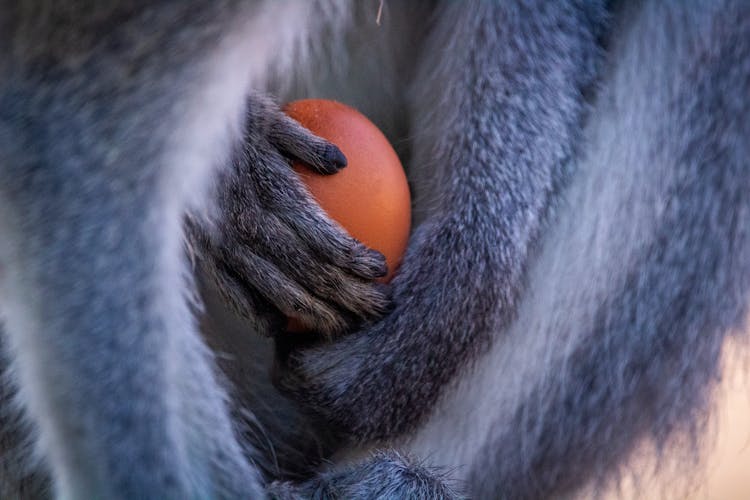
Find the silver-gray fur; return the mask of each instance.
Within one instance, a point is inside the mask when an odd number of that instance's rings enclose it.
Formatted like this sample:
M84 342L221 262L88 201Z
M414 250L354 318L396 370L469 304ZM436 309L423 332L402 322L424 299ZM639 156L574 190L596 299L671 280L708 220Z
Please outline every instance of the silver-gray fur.
M402 445L413 453L433 457L432 464L469 464L462 474L477 497L542 498L572 495L583 486L601 487L644 439L650 438L664 453L675 445L699 436L708 415L711 390L718 378L719 354L726 336L746 331L750 259L748 179L748 129L750 49L747 44L750 10L743 2L643 2L614 12L605 63L572 176L526 276L527 284L512 324L498 331L496 342L448 392L424 426Z
M743 2L612 2L558 1L387 2L381 28L374 21L377 4L353 6L342 0L280 2L123 2L110 8L86 2L0 2L0 311L8 328L3 347L12 357L2 386L0 494L24 498L44 494L49 471L56 494L63 498L232 498L270 495L282 498L442 498L466 494L479 498L544 498L571 494L611 478L644 436L666 447L677 433L695 434L706 414L724 338L743 327L750 298L750 95L750 6ZM382 272L382 260L336 230L310 202L286 167L290 155L335 171L343 162L334 148L286 122L274 104L257 91L285 98L315 95L342 99L369 112L403 154L416 196L416 232L390 294L394 304L381 320L384 292L369 281ZM279 332L291 309L328 336L314 347L295 346ZM193 282L183 257L181 220L188 211L188 257L197 267L206 299L205 315L191 305ZM416 456L422 465L411 465L391 452L346 465L345 455L354 456L374 444ZM305 410L301 412L268 385L273 343L247 330L277 338L276 382ZM208 351L191 317L200 313ZM364 328L345 336L340 331L365 320ZM202 203L217 190L218 204Z
M508 324L514 314L526 265L558 191L566 182L575 147L579 143L585 111L584 94L592 87L600 51L597 38L606 21L605 10L595 2L477 2L471 6L449 2L439 6L424 48L424 57L414 82L414 166L418 189L420 179L432 179L432 186L422 186L420 200L430 212L412 236L406 256L392 284L394 306L386 316L368 328L331 343L292 356L279 384L324 414L335 426L362 440L387 438L413 429L433 405L445 385L492 341L494 331ZM456 56L441 60L444 50Z

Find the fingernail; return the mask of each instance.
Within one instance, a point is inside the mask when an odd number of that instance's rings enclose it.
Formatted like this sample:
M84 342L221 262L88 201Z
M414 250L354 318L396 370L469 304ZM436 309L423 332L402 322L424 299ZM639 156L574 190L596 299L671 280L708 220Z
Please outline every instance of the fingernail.
M334 145L330 145L327 149L326 154L326 160L331 163L337 167L341 168L347 166L347 160L344 154L340 150L339 148Z

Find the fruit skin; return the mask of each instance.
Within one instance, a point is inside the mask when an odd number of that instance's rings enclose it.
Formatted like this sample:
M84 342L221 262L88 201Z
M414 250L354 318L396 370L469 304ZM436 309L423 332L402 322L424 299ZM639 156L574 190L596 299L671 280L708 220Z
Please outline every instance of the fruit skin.
M351 235L369 247L378 250L386 257L388 273L383 282L389 281L397 269L407 246L411 221L411 202L407 178L396 152L381 131L368 119L356 110L336 101L320 99L305 99L290 103L283 109L286 113L314 133L338 146L347 158L347 166L338 173L331 175L321 175L299 162L293 165L315 199L333 220L337 221Z
M397 270L407 246L411 223L411 201L407 179L399 158L385 136L370 120L356 110L336 101L320 99L304 99L287 104L284 109L286 113L314 133L336 145L346 155L347 167L333 175L323 175L296 161L293 166L315 199L331 218L339 223L348 233L367 246L381 252L386 258L389 273L379 281L388 282ZM287 327L288 331L297 333L306 332L306 328L294 318L290 318Z

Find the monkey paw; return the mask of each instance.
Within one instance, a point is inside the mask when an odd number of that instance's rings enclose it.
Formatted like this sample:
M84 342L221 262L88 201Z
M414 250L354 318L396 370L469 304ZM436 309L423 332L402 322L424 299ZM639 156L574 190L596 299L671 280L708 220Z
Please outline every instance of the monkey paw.
M265 323L265 332L270 333L283 325L284 317L296 317L305 327L328 336L338 333L363 320L383 314L388 302L384 288L373 280L386 274L386 263L381 254L364 246L331 221L311 197L290 165L290 160L297 159L312 166L322 173L334 173L345 166L347 160L336 146L316 136L287 116L267 99L254 95L248 103L247 129L242 146L232 165L219 179L219 216L212 224L190 217L187 226L191 247L204 272L231 306L239 313L256 321L259 314L274 318Z

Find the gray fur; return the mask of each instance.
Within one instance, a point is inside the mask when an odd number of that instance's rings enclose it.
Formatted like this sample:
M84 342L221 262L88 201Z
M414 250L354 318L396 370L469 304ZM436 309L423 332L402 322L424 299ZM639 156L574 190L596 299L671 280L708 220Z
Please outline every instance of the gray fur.
M271 100L248 92L248 84L271 74L264 35L269 17L284 12L285 5L226 2L163 2L156 5L30 2L2 4L2 78L0 82L0 209L4 334L12 360L3 385L3 401L16 397L36 431L36 445L44 463L27 470L14 453L25 453L24 422L15 425L16 413L4 414L3 457L3 487L8 495L23 497L44 487L48 470L56 498L255 498L264 496L257 462L265 460L250 442L242 439L221 379L192 319L192 279L182 256L182 218L190 209L188 253L240 313L271 300L274 315L295 315L324 333L340 331L347 320L370 316L385 304L383 293L367 282L385 272L382 256L366 249L326 219L289 168L289 158L298 158L329 174L346 164L337 148L316 137L282 114ZM218 216L203 200L215 184L219 191ZM214 183L211 168L219 163L229 165ZM358 296L359 302L344 301L346 293ZM310 291L295 282L317 284Z
M277 109L272 102L252 96L242 146L233 158L231 168L221 175L218 184L218 217L213 228L206 229L209 224L191 217L188 222L192 250L205 275L211 278L234 309L247 317L277 317L276 332L283 324L277 321L293 316L315 331L326 334L339 333L352 325L349 321L373 318L384 311L387 302L386 295L371 281L387 272L383 255L366 248L341 230L312 199L282 153L315 166L322 173L334 173L347 163L339 149L315 137Z
M40 464L38 459L33 452L33 432L31 422L23 418L15 387L9 381L16 379L11 372L12 368L4 345L2 321L0 321L0 359L5 371L1 374L3 382L0 386L0 498L11 500L31 498L49 498L49 480L48 471Z
M612 25L581 22L607 19L599 10L585 14L559 2L528 14L525 3L493 5L508 15L494 17L496 32L478 21L488 4L478 3L469 15L454 3L431 29L425 66L436 85L416 84L426 98L414 118L412 180L416 183L418 228L394 287L395 309L383 321L349 337L293 355L283 386L355 442L386 438L437 465L456 467L470 494L483 498L543 498L574 494L585 486L603 486L618 470L638 443L651 436L662 450L702 431L717 373L719 351L727 334L743 331L748 301L748 115L750 62L747 5L741 2L710 3L645 2L613 9ZM506 42L484 52L497 67L489 83L472 71L472 52L459 43L464 32L486 48L496 35ZM489 96L509 100L507 116L482 99ZM462 144L483 160L471 171L471 155L460 156ZM460 108L463 96L475 96L476 108ZM545 237L536 245L535 231L542 231ZM460 230L449 232L451 216ZM596 65L602 50L607 63ZM598 84L590 77L600 67Z
M615 116L633 128L650 130L643 143L633 148L622 144L626 128L614 137L600 131L619 126L595 121L600 130L590 130L592 150L605 149L620 168L628 168L628 162L650 167L643 179L656 184L643 201L650 204L651 229L638 244L621 247L616 274L624 278L596 301L590 322L576 332L558 331L555 336L577 338L561 364L552 365L558 376L535 380L527 397L504 428L495 427L476 456L468 479L477 498L500 492L507 498L548 498L573 493L592 478L602 478L627 458L642 436L650 436L662 452L679 435L696 436L710 408L710 389L719 377L719 355L726 335L744 331L750 294L750 171L749 167L750 107L750 47L743 41L750 40L750 9L729 1L699 7L651 2L638 11L627 11L612 53L612 72L596 106L603 116ZM522 461L507 461L507 449L525 449ZM631 204L640 193L630 192L622 201ZM651 60L647 67L634 67L632 63ZM485 473L488 467L496 472L491 477Z
M0 2L0 311L5 316L10 363L2 389L0 481L3 497L34 497L46 491L48 470L58 497L262 497L264 484L279 498L449 498L459 491L480 498L538 498L568 496L614 477L634 446L649 436L665 449L679 436L695 436L705 418L723 339L744 326L750 289L749 195L750 12L744 2L540 2L386 2L382 29L373 23L377 4L352 6L338 0L254 3L244 11L232 2L161 2L146 8L133 4L98 7L86 2ZM341 233L312 205L286 166L296 156L331 172L343 164L335 149L286 120L263 91L278 95L337 97L368 111L402 152L416 196L415 233L392 290L393 306L382 319L384 291L369 282L383 271L381 259ZM293 312L328 336L311 349L279 331ZM196 265L206 300L205 314L191 303L193 284L182 257L181 223L188 212L188 261ZM345 466L342 457L372 446L403 448L420 466L387 452ZM268 386L274 347L276 380L305 412ZM191 320L198 312L205 346ZM340 331L365 321L361 330L343 336ZM218 192L215 210L201 202Z
M1 84L0 151L3 233L9 243L4 298L7 310L7 332L27 410L40 429L39 445L51 468L57 495L63 498L188 498L261 496L259 478L248 461L254 452L242 448L228 413L224 392L214 376L211 358L196 333L183 291L191 287L181 268L180 220L189 194L206 190L198 189L215 161L229 158L215 146L231 142L226 132L243 107L245 84L239 80L226 89L223 75L211 73L244 45L216 54L237 27L247 28L231 16L243 13L229 2L184 6L169 2L143 11L132 5L94 9L86 3L2 5L14 29L5 35L7 69ZM259 97L250 97L246 144L266 157L249 159L251 175L268 168L267 179L283 186L256 186L257 194L288 206L275 213L296 223L290 201L280 195L299 195L269 169L278 168L274 150L308 159L322 152L321 170L343 161L335 148L306 133ZM191 106L218 85L232 102L213 130L207 114L202 137L192 137ZM297 232L319 253L352 255L356 264L360 245L329 226ZM301 219L311 222L313 205L293 197ZM140 52L151 22L163 26L146 45L161 51ZM175 157L172 142L179 133L189 134ZM187 164L174 164L177 157L193 154ZM269 267L284 255L272 255Z
M12 49L4 55L9 68L0 85L0 199L3 234L10 246L3 296L8 338L26 409L39 429L38 446L51 470L57 498L199 498L262 494L258 478L236 438L208 353L195 332L183 292L191 287L181 266L180 222L187 195L203 182L213 160L203 148L226 139L225 127L238 112L222 115L223 127L211 130L209 118L204 137L189 145L195 161L176 166L172 142L180 132L191 136L191 107L217 84L211 68L223 34L219 28L235 8L224 2L187 10L176 3L144 11L106 6L97 12L92 4L12 4L1 7L16 29L3 35ZM168 50L142 53L139 38L153 21L165 26L151 42ZM190 43L180 44L182 33L170 16L194 24ZM228 97L242 103L242 95Z
M583 94L592 86L600 50L596 39L606 21L602 6L589 2L532 2L508 3L476 2L470 6L450 2L440 7L426 45L422 69L415 82L415 164L431 170L414 175L438 180L419 201L431 204L430 213L413 235L404 261L393 283L393 309L374 325L331 344L297 354L289 361L291 369L279 384L360 441L387 438L412 429L425 417L447 383L492 340L492 331L507 324L513 317L525 267L556 194L567 178L566 169L579 139L585 109ZM445 62L435 60L446 50L456 55ZM428 82L443 82L438 88Z
M461 497L431 471L408 462L405 458L393 452L385 453L380 452L353 466L341 467L329 472L320 474L310 481L301 484L281 483L272 484L270 488L270 498L281 500L294 500L313 499L317 500L352 499L361 499L384 500L391 499L438 500L457 499Z

